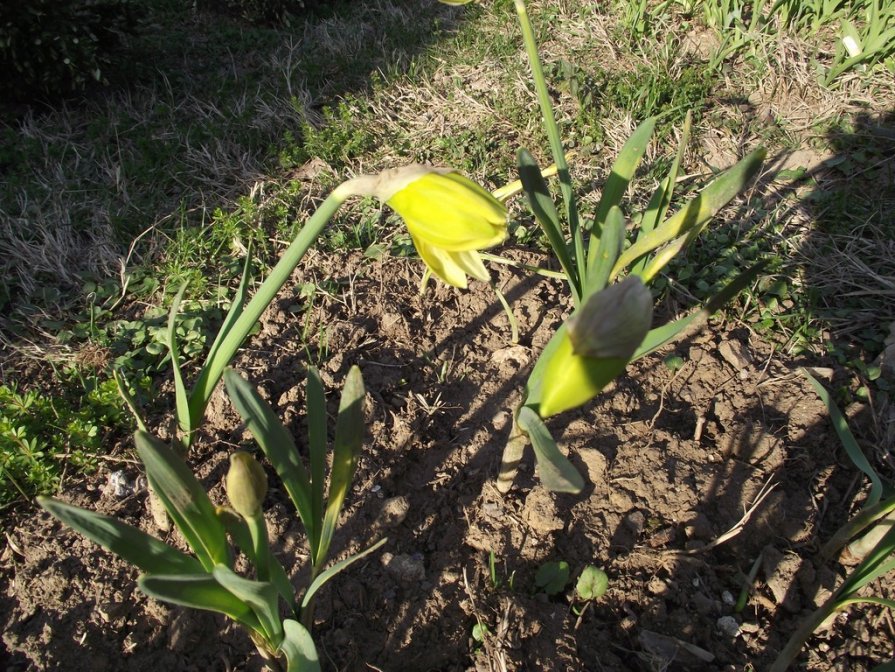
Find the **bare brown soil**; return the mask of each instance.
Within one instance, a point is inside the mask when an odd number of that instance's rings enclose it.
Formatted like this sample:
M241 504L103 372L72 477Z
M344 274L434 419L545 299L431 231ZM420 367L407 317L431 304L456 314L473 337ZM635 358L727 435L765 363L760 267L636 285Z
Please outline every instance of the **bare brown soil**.
M436 285L420 298L416 261L312 255L296 274L301 282L336 278L339 288L317 296L311 311L294 312L300 300L285 293L265 316L261 331L235 363L267 396L299 438L303 435L304 365L318 359L329 389L337 388L352 363L361 365L368 391L368 440L333 553L338 558L388 536L384 549L335 578L321 594L315 634L326 670L764 670L805 614L828 595L843 569L816 561L818 548L855 509L860 481L840 449L822 405L792 362L740 321L719 321L633 366L592 404L549 422L554 434L590 483L580 496L554 495L539 487L530 454L513 491L502 497L493 486L512 411L535 357L567 310L560 285L500 268L493 275L515 308L521 343L512 345L507 320L489 287L477 284L467 293ZM6 523L7 542L0 556L0 621L4 630L0 666L8 670L258 670L264 666L245 634L221 617L165 606L136 590L137 571L33 509ZM800 664L810 670L866 670L892 656L892 621L875 607L853 609L813 639ZM229 452L248 441L233 409L218 390L191 463L218 502ZM610 590L578 616L572 608L573 583L558 597L535 592L533 575L546 560L566 560L576 576L589 563L605 568ZM67 485L61 497L153 530L143 491L120 499L106 487L108 471ZM273 477L268 511L272 539L301 586L305 555L302 528ZM736 536L718 545L716 541L739 522L766 483L774 488ZM757 557L762 556L746 609L737 613L732 605ZM108 464L136 480L140 466L123 451L121 463ZM470 637L478 618L491 632L482 644ZM662 362L673 351L685 360L677 374ZM493 585L487 565L490 551L495 554L499 587ZM895 590L891 579L873 591L891 598Z

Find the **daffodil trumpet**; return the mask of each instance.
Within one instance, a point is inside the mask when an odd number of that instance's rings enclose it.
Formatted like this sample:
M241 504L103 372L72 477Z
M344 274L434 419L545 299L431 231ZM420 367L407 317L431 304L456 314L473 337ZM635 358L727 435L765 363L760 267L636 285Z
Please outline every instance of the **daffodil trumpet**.
M348 181L337 189L343 194L374 196L388 205L404 220L416 250L430 271L449 285L466 289L468 276L487 282L490 277L478 251L503 243L507 236L507 212L505 206L484 188L454 170L413 164L402 168L387 170L375 175L363 175Z

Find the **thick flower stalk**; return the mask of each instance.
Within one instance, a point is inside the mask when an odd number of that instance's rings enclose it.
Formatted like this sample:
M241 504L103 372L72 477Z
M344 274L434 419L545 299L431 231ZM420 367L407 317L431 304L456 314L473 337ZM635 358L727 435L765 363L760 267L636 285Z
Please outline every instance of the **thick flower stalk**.
M651 293L637 276L629 277L594 294L567 320L558 345L551 355L544 372L538 413L543 418L580 406L595 396L614 378L620 374L648 333L651 325L653 308Z
M391 207L405 222L416 250L430 271L450 285L461 288L467 288L467 276L488 282L489 276L478 251L492 247L504 241L507 235L507 212L505 206L485 189L456 171L419 165L412 165L403 168L388 170L374 176L362 176L346 182L339 188L357 195L375 196Z

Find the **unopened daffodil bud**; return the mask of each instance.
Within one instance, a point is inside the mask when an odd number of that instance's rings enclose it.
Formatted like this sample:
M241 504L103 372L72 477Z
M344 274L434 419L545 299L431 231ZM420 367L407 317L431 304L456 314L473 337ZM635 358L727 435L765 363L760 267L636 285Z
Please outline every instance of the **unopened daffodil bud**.
M631 276L592 295L567 321L559 345L552 353L543 376L538 414L545 418L577 407L591 399L622 371L645 338L651 326L653 306L651 293L638 276Z
M485 282L490 278L478 251L502 243L507 235L507 212L505 206L486 190L471 180L455 171L419 165L411 165L403 168L388 170L374 176L363 176L344 183L340 188L355 194L375 196L389 205L405 221L412 240L420 256L431 271L449 285L466 288L468 275Z
M248 453L241 451L237 451L230 455L230 466L226 477L225 486L226 494L232 508L245 518L257 516L261 514L263 500L267 492L267 477L261 465Z

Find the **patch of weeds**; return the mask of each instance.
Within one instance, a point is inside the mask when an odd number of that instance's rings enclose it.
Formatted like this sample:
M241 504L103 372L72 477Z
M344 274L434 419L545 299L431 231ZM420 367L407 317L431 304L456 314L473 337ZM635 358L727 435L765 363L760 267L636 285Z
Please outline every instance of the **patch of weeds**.
M632 71L598 68L592 73L569 61L561 60L548 66L549 78L563 88L567 89L579 104L582 117L579 121L599 140L601 136L599 117L608 109L636 111L637 119L643 119L655 115L663 115L663 126L670 128L682 122L688 111L692 110L696 116L705 108L711 91L712 77L702 64L691 63L675 68L670 63L640 64Z
M55 491L66 472L88 473L96 469L102 448L112 427L123 427L130 421L114 381L76 375L70 371L59 394L48 394L35 390L26 391L14 385L0 384L0 509L16 501ZM148 382L144 380L140 383L144 388Z

